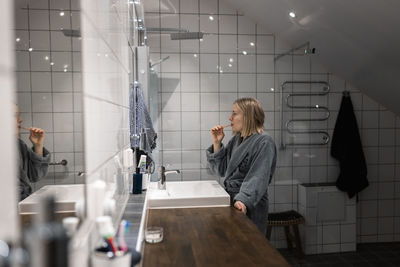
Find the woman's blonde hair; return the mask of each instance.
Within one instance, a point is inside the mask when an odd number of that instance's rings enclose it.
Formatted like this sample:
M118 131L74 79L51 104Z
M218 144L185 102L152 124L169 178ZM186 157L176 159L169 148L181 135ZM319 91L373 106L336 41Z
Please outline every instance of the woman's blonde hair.
M243 137L247 137L257 132L259 133L263 131L264 119L265 115L260 103L257 99L251 98L240 98L233 103L236 104L243 113L244 122L243 123L243 128L241 133Z

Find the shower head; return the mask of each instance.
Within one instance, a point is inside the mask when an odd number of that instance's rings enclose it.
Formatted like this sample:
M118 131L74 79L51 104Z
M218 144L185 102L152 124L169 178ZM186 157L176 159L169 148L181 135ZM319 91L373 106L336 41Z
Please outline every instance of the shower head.
M202 39L204 34L205 33L199 32L182 32L178 33L172 33L170 34L171 40L187 40L198 39Z
M80 30L64 29L60 30L63 32L64 36L69 37L81 37L81 33Z
M167 60L171 57L169 56L167 56L153 63L150 62L150 68L154 68L153 67L160 64L166 60Z
M315 54L316 49L314 48L307 47L304 51L304 54Z

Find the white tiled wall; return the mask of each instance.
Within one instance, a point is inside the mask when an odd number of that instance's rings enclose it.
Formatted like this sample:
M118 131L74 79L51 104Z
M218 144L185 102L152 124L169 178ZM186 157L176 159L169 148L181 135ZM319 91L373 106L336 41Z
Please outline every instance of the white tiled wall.
M183 169L181 175L170 176L170 180L218 179L208 173L204 151L211 143L209 129L216 124L225 124L228 120L233 100L239 97L249 96L258 98L262 103L266 116L265 129L279 143L280 129L280 85L286 80L318 80L327 81L331 87L331 91L327 97L317 100L309 98L302 101L327 105L331 111L331 117L327 122L305 125L306 128L320 127L332 134L340 104L343 89L350 91L358 122L368 166L368 178L371 185L359 195L359 202L357 206L357 242L399 241L400 179L399 157L400 153L400 120L391 112L338 77L324 69L317 61L317 56L291 55L283 57L274 63L274 57L293 48L247 17L239 14L222 0L212 1L201 0L185 1L169 1L159 0L159 4L146 9L146 27L179 27L193 31L201 31L205 33L203 41L171 41L168 34L148 34L148 42L153 62L168 56L171 58L154 68L160 77L159 87L160 119L160 141L158 145L160 153L160 164ZM269 189L271 212L297 208L297 184L308 182L328 182L337 180L339 171L337 162L330 157L330 143L328 146L310 147L292 147L278 151L279 158L275 177ZM284 234L279 232L272 235L275 246L285 246ZM360 208L370 203L375 212ZM311 115L307 112L302 114L298 113L288 113L292 116ZM227 141L232 135L229 131L225 137Z
M17 99L25 127L33 126L42 128L46 131L45 146L52 154L52 161L60 161L65 158L68 162L67 166L50 167L48 176L33 185L36 190L47 184L63 184L84 183L84 178L77 173L83 170L82 103L82 78L80 66L81 38L73 38L64 36L60 29L80 30L80 9L79 2L74 0L57 1L26 1L24 5L20 4L15 6L16 14L15 37L14 41L17 57ZM21 138L30 145L28 131L22 131Z
M2 126L0 137L3 143L2 148L3 153L0 156L0 175L2 178L2 183L0 191L0 201L2 204L0 207L1 220L0 221L0 240L6 240L14 244L18 243L19 237L19 221L17 215L17 178L16 170L15 121L15 109L13 103L15 100L15 75L14 71L15 65L15 61L13 51L14 33L9 30L13 28L13 1L0 1L0 10L4 12L0 18L0 34L2 37L0 44L0 51L1 55L0 68L0 123Z
M103 205L102 197L92 190L97 181L102 181L106 182L106 191L113 194L117 183L116 179L123 179L122 177L114 177L119 172L124 171L115 158L119 158L119 162L123 162L123 150L129 148L129 76L132 71L129 64L133 49L133 44L128 44L129 37L128 26L128 8L132 8L132 3L127 5L127 1L114 1L110 4L91 0L82 2L82 61L83 91L83 112L85 159L85 166L88 190L87 192L88 212L89 219L93 219L98 209ZM122 195L114 196L121 203L127 200L127 190ZM124 178L128 178L125 172ZM117 214L122 211L118 209ZM133 21L132 16L129 21Z

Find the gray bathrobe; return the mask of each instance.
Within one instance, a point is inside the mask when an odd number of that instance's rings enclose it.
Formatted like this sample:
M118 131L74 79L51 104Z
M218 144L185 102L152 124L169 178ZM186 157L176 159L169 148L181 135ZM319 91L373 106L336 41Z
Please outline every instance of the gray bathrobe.
M231 205L236 201L241 201L246 205L247 211L247 215L256 225L261 232L265 234L266 228L268 209L268 186L274 173L276 164L276 147L272 138L265 134L260 134L256 133L241 141L240 135L234 136L225 147L224 144L215 154L211 145L206 152L210 170L224 178L225 189L231 197Z
M25 144L25 142L18 138L19 156L19 184L20 200L22 200L28 196L32 193L32 188L29 182L36 182L47 175L50 158L50 153L47 149L43 148L43 157L36 153Z

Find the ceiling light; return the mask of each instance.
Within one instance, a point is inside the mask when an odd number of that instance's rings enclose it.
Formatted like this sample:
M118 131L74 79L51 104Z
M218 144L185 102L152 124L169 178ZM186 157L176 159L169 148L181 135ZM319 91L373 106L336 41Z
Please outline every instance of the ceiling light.
M67 72L67 69L65 67L64 72Z
M16 42L19 42L20 40L20 38L16 38Z
M229 67L232 67L232 64L228 64Z
M65 66L64 64L64 68L68 68L68 67L67 63Z
M289 13L289 15L291 18L295 18L296 16L296 15L293 11Z
M247 55L247 51L242 51L243 56L244 55Z
M54 62L50 62L50 65L53 66L54 64Z
M234 62L234 60L235 59L231 58L230 57L229 62L233 63L231 62Z
M273 93L274 89L275 88L270 88L270 92L271 90Z
M250 46L255 46L254 42L250 42Z
M62 11L58 14L61 16L64 16L65 15L64 11Z
M197 58L197 54L192 55L196 58Z
M209 16L209 20L212 21L214 20L214 17L213 16Z
M49 60L49 57L47 56L44 57L45 60Z
M33 50L33 48L31 47L27 50L30 52L34 51Z

